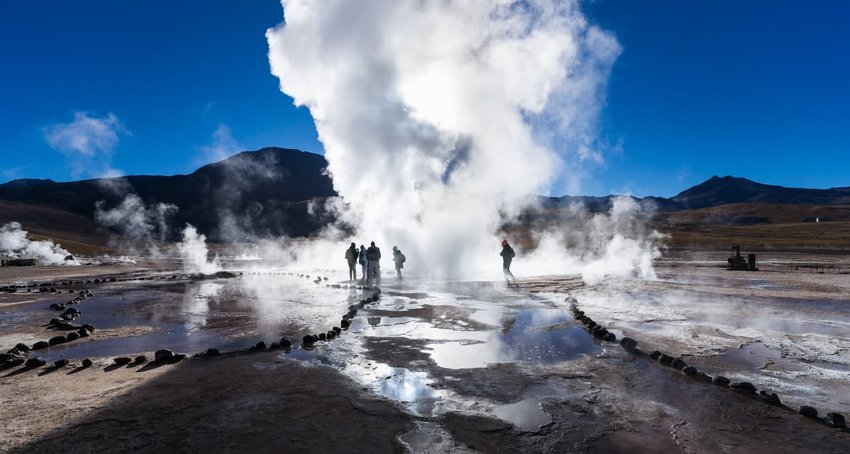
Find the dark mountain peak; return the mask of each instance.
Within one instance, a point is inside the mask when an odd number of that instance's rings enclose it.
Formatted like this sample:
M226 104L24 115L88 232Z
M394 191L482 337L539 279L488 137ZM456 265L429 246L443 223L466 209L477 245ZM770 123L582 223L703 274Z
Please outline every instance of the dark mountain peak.
M0 187L7 188L19 188L35 186L46 184L51 184L56 183L51 179L40 179L25 178L21 179L16 179L0 185Z
M847 203L848 199L847 192L839 188L822 190L818 189L789 188L781 186L759 183L745 178L729 176L714 176L704 182L682 192L670 199L682 208L700 208L737 203L768 203L791 204L819 204L826 205L842 203Z

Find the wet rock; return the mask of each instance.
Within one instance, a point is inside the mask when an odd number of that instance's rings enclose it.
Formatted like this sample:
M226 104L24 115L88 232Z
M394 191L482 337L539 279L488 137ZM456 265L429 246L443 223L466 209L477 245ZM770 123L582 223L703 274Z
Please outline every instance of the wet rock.
M48 341L49 345L56 345L65 343L67 340L65 336L57 336L50 338Z
M766 390L761 390L759 393L763 402L773 405L779 406L781 405L781 401L777 394L771 392Z
M90 335L89 331L83 328L82 328L76 333L78 334L80 338L87 337Z
M76 340L80 338L80 335L76 332L69 332L66 337L67 341L72 341Z
M724 387L729 387L730 383L729 379L723 376L714 376L713 383L716 385Z
M291 348L292 344L291 340L283 336L280 340L280 347L284 349L288 349Z
M262 341L253 346L248 350L253 351L263 351L267 350L267 345Z
M682 368L682 372L689 376L694 377L698 372L696 368L692 366L685 366Z
M637 343L634 339L627 337L625 337L620 340L620 343L621 347L627 351L632 352L637 347Z
M588 329L592 329L593 328L597 325L596 322L591 319L588 319L585 323L585 324Z
M319 340L324 341L326 340L326 336L325 333L320 333L318 336Z
M128 357L117 357L113 359L113 362L118 365L124 365L128 364L132 362L132 359Z
M748 382L736 382L729 385L730 389L740 392L747 393L756 393L756 389L754 385Z
M26 359L25 366L28 368L34 368L43 366L47 363L46 362L43 358L39 357L34 357L27 360Z
M656 350L655 350L650 353L650 358L657 361L660 357L662 354L662 353Z
M95 331L95 327L93 325L89 324L84 324L80 327L92 333Z
M16 347L11 349L6 352L7 355L18 356L23 356L26 354L23 352Z
M818 412L814 407L808 406L801 406L799 409L799 413L804 416L810 418L817 418Z
M672 361L671 365L674 369L681 370L688 366L686 362L680 358L677 358Z
M827 413L826 417L824 418L824 422L828 425L832 427L841 428L847 428L845 419L843 415L838 413Z
M154 360L158 362L161 361L169 361L175 359L175 353L168 349L160 349L155 352Z
M616 335L610 332L608 332L603 335L602 340L609 342L615 342L616 340Z
M601 327L597 325L592 332L593 336L597 338L598 339L602 339L605 335L610 333L606 329Z
M39 341L35 343L34 342L32 349L35 350L40 350L46 348L50 345L48 342L44 341Z
M65 305L60 303L54 303L50 305L49 308L58 311L63 310L65 307Z
M8 367L15 367L19 366L27 361L27 359L23 357L15 357L8 359L5 361L0 361L0 364L4 365Z
M304 336L302 340L302 344L305 346L312 346L319 339L309 334Z
M333 327L332 330L333 331L338 335L341 333L342 329L338 327Z
M92 366L93 364L93 362L89 359L87 358L82 361L82 367L87 368Z
M704 372L697 372L694 378L699 381L707 383L712 383L713 380L711 376L708 375Z
M61 359L54 362L53 365L56 368L61 368L66 366L69 364L69 360L67 359Z
M331 330L326 333L327 340L328 338L329 340L335 338L337 334L336 331Z
M213 356L218 356L220 355L220 351L218 349L212 348L208 348L208 349L205 354L206 356L215 357Z
M659 358L658 357L658 362L666 366L671 366L673 361L673 358L665 354L661 354Z
M25 357L21 354L16 352L10 351L5 353L0 354L0 363L5 363L11 360Z
M347 320L342 320L340 324L343 330L344 329L348 329L350 326L350 322Z

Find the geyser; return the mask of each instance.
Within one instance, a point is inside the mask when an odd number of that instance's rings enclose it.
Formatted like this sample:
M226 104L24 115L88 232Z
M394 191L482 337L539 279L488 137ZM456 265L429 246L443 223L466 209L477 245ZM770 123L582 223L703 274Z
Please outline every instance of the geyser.
M607 76L621 48L613 36L588 23L576 1L477 1L283 0L285 23L267 31L271 71L279 78L282 91L310 110L325 150L334 185L347 204L340 215L357 229L357 244L375 241L388 252L393 244L404 250L411 268L436 277L474 277L500 272L498 230L503 220L517 214L528 194L548 193L555 179L570 174L564 162L601 158L593 147ZM564 257L562 247L553 254Z

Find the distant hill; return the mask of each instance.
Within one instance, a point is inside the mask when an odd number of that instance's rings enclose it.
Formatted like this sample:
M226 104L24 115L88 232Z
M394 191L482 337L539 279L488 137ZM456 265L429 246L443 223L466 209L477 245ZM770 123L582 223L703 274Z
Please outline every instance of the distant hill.
M330 179L325 172L327 162L323 156L292 149L265 148L257 151L240 153L220 162L204 166L189 175L159 176L131 176L60 183L49 180L16 180L0 185L0 200L18 202L65 211L93 219L98 201L103 201L106 208L117 206L127 194L137 194L146 204L169 203L179 207L173 219L174 229L169 236L173 238L184 223L191 223L213 240L238 240L229 233L233 231L244 231L253 234L303 236L316 232L328 222L320 213L308 214L310 201L321 201L336 195Z

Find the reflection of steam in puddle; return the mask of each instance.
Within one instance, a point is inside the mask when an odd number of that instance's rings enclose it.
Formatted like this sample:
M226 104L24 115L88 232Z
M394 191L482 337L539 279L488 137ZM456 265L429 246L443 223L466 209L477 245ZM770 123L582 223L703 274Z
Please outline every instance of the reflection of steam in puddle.
M541 409L540 402L537 398L531 397L515 403L504 405L497 407L494 411L495 416L503 420L511 423L519 429L528 432L535 432L552 422L552 417Z
M568 323L568 316L561 309L524 309L519 311L511 318L504 331L461 332L469 342L449 342L428 344L427 348L432 358L440 367L454 369L486 367L488 364L518 361L533 363L549 363L573 360L585 355L595 355L602 352L603 348L595 343L585 330L573 323ZM481 339L481 334L486 334L486 338ZM474 332L475 336L468 335Z
M365 364L353 363L346 367L345 372L349 375L379 394L402 403L415 413L421 415L429 416L433 414L436 405L445 393L431 387L433 380L429 378L425 372L416 372L403 368L395 368L382 363L369 363Z
M760 342L753 342L740 348L727 350L723 356L727 360L732 363L735 367L744 369L748 371L770 370L799 371L803 370L803 367L791 360L782 357L781 353L771 349Z

